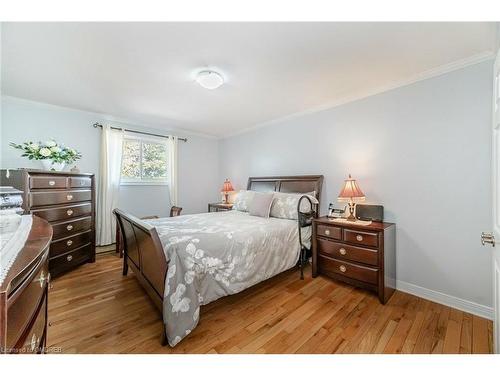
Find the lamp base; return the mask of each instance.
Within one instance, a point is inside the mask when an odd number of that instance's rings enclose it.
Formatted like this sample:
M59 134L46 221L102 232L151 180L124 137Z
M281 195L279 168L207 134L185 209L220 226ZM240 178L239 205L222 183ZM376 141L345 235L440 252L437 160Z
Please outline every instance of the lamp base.
M356 217L354 215L355 203L351 202L348 203L349 207L349 216L345 219L348 221L356 221Z

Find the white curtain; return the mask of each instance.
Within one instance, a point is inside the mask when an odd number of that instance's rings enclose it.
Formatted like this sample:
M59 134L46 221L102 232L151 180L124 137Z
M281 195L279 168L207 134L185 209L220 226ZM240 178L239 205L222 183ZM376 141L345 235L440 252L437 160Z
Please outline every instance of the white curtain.
M123 134L123 130L117 130L111 129L110 125L103 125L101 140L101 148L100 169L98 190L96 226L96 241L99 246L107 245L115 242L116 220L112 212L117 205L120 183L120 177L122 157Z
M170 136L168 139L168 169L169 177L168 175L169 184L170 200L171 206L178 206L178 143L178 137Z

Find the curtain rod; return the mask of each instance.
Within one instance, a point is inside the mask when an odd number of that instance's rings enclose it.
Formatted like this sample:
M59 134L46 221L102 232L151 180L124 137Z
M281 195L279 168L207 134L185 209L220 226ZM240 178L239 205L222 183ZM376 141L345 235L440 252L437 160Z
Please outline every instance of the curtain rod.
M124 130L128 132L139 134L154 136L164 138L170 138L170 136L157 134L145 132L134 130L127 129L115 127L111 127L111 129L118 130ZM96 122L93 125L94 128L101 128L104 126L101 124ZM187 138L182 138L178 137L178 140L185 142L187 142Z

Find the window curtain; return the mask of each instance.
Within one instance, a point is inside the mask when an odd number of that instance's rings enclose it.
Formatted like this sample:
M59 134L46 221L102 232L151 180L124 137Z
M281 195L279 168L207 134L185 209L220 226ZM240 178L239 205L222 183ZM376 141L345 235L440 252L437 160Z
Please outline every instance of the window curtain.
M178 137L170 136L168 139L168 165L168 175L169 173L168 179L170 196L170 200L171 206L178 206Z
M120 183L121 164L122 160L123 130L112 130L110 125L104 125L102 130L101 139L101 148L100 169L98 190L96 226L96 241L98 246L108 245L115 242L116 220L112 211L117 206Z

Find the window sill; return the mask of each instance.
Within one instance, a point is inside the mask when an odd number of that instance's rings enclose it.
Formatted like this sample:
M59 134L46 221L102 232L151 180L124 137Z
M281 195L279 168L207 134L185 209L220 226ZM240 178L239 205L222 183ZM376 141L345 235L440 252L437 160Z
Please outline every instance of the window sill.
M161 182L147 181L144 181L140 182L122 182L121 181L120 186L168 186L168 182Z

